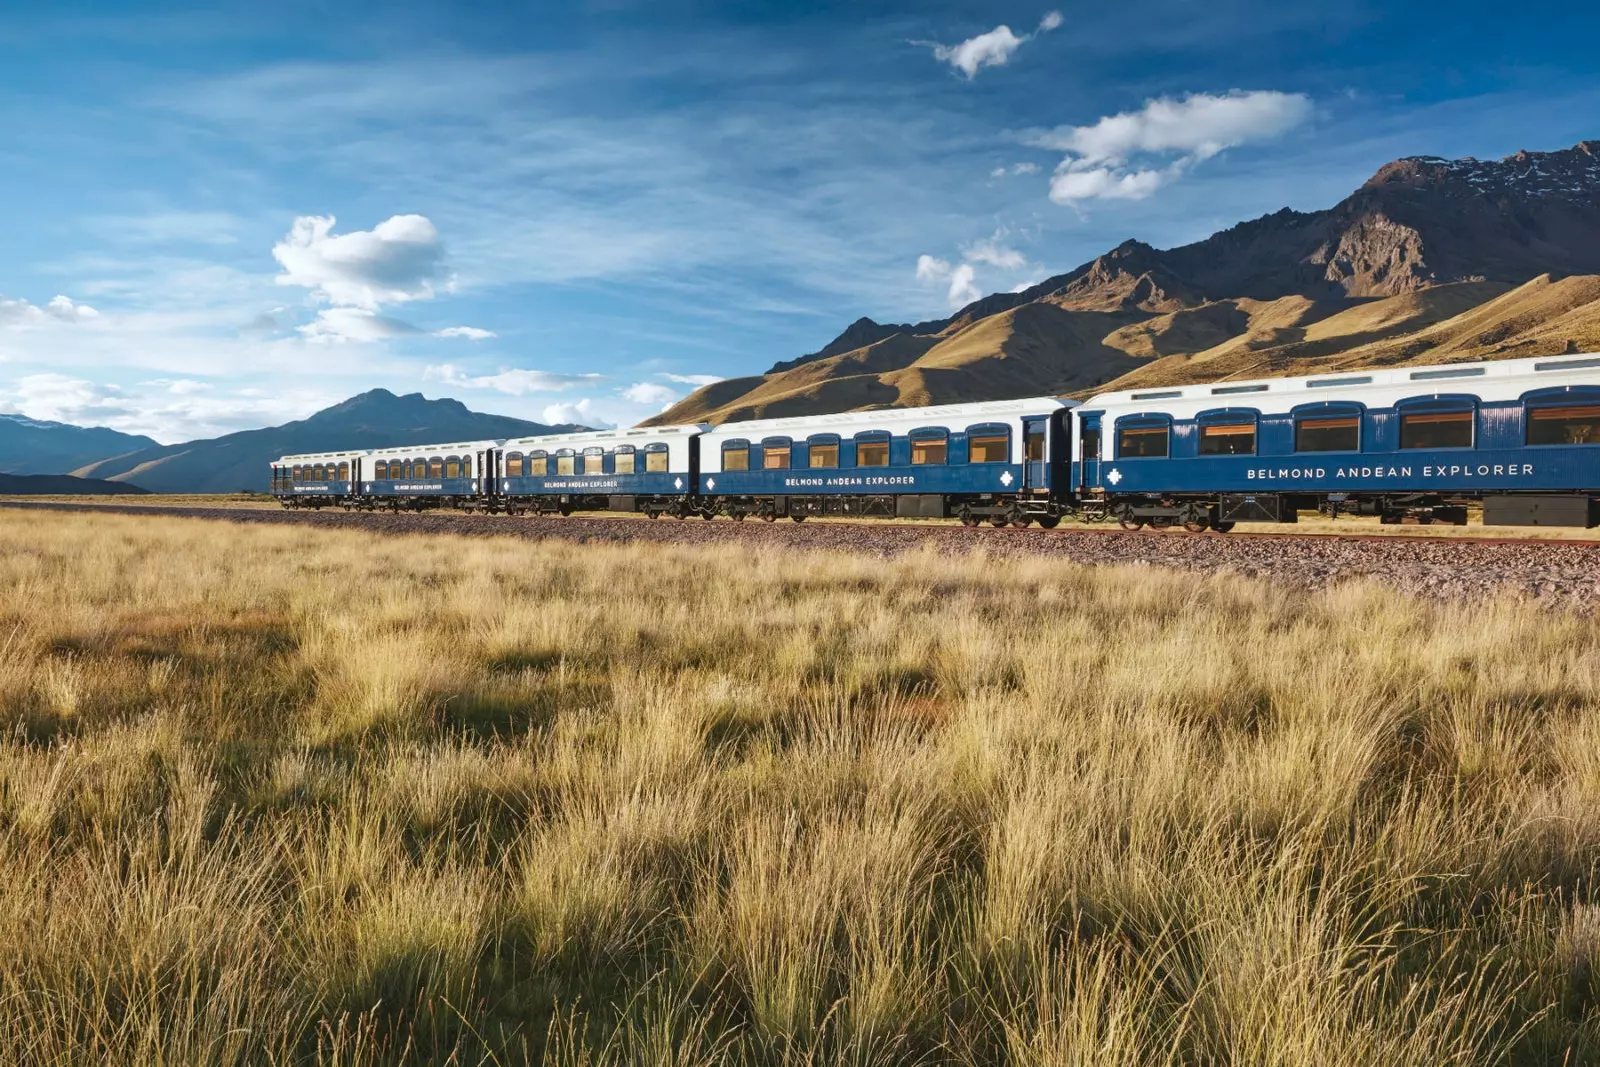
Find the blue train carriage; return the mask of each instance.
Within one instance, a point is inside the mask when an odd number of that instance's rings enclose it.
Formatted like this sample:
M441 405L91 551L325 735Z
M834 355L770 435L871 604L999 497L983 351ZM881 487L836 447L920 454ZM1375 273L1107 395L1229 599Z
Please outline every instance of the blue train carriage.
M359 496L359 485L371 452L362 450L282 456L271 464L271 493L285 507L302 507L319 508L329 506L352 507Z
M695 498L695 481L698 469L698 437L706 428L700 425L677 425L538 436L504 441L501 459L501 491L507 511L570 515L575 511L641 512L655 519L666 513L682 519L702 511Z
M1466 523L1468 501L1482 501L1486 525L1596 525L1600 486L1600 355L1578 355L1375 370L1106 393L1080 407L1072 478L1084 498L1100 498L1125 527L1183 525L1192 530L1229 530L1236 521L1295 522L1300 509L1378 515L1384 521Z
M1067 481L1069 459L1067 415L1073 405L1054 397L892 409L726 423L701 436L699 489L704 509L740 520L753 515L770 522L785 515L797 522L814 515L852 515L897 517L959 517L965 524L1026 525L1032 521L1051 528L1071 509L1071 500L1059 491Z
M495 469L502 440L481 440L445 444L413 445L372 450L366 468L366 477L361 483L361 506L372 510L423 510L450 507L469 511L487 507L496 499Z

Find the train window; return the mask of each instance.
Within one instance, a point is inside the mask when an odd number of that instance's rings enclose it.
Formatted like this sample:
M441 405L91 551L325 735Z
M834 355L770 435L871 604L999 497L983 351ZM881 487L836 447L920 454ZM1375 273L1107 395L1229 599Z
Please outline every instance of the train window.
M1358 451L1360 447L1360 417L1355 415L1326 418L1302 418L1295 421L1295 452L1326 452Z
M763 469L788 469L791 461L791 450L788 444L780 445L764 445L763 450Z
M431 479L442 479L444 476L444 460L440 457L431 457L428 461L428 477Z
M444 477L455 479L461 477L461 469L460 458L456 456L450 456L445 459L444 464Z
M604 453L586 453L582 458L582 472L586 475L600 475L604 473Z
M461 460L461 476L465 478L472 478L472 458L469 456L463 456Z
M576 457L571 455L558 455L557 460L557 475L573 475L575 472L575 465Z
M1200 455L1250 455L1256 452L1256 427L1254 423L1237 423L1233 424L1205 424L1201 426L1198 451Z
M529 456L526 462L526 473L530 476L546 476L548 472L548 457L544 455Z
M664 447L657 450L646 451L646 471L653 473L665 473L668 469L668 452Z
M835 468L839 466L839 444L834 442L826 443L818 442L809 444L808 451L809 467L814 469Z
M1088 460L1098 460L1100 456L1100 430L1086 428L1082 430L1080 443L1081 449L1081 458Z
M635 470L635 453L630 450L623 450L619 449L614 457L614 473L621 474L632 474Z
M1118 428L1118 458L1163 458L1169 456L1169 444L1170 428L1167 424L1155 425L1135 425Z
M292 480L295 482L300 482L304 480L301 466L295 465L292 469Z
M916 465L935 465L947 463L948 442L946 436L920 438L913 438L911 442L911 464Z
M346 460L338 465L338 480L346 482L349 478L349 464Z
M1043 462L1045 458L1046 435L1044 428L1029 428L1026 438L1026 458L1028 462Z
M387 480L388 476L388 466L387 461L375 461L373 476L375 480Z
M319 464L314 467L314 480L320 482L329 480L327 477L326 466Z
M721 466L723 471L749 471L750 453L749 445L745 443L729 443L722 446L722 462Z
M1473 443L1474 414L1471 410L1452 412L1422 412L1401 415L1400 449L1459 448L1471 448Z
M523 473L523 457L521 453L511 453L506 456L505 463L506 477L520 477Z
M972 436L969 440L969 463L999 463L1008 461L1009 441L1005 435Z
M885 467L889 465L889 450L890 446L888 441L858 441L856 448L857 466L862 467Z
M1534 408L1529 411L1526 440L1528 445L1583 445L1600 444L1600 405Z

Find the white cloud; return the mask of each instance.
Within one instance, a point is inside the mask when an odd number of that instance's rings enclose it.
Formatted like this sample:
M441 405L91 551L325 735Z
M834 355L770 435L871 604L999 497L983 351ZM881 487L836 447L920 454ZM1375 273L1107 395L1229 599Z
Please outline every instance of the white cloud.
M1003 166L994 168L990 174L991 178L999 179L1012 176L1029 175L1039 172L1040 166L1036 163L1024 161L1014 164L1009 167Z
M5 390L7 407L35 419L64 422L79 425L102 425L113 424L133 413L120 388L113 385L103 385L57 373L42 373L23 376Z
M418 328L402 321L379 314L375 311L357 307L335 307L321 310L313 321L296 329L307 340L314 343L373 342L399 337L416 335L421 332Z
M970 263L981 263L1005 270L1015 270L1026 266L1028 262L1025 256L1020 252L1003 244L1004 232L997 232L993 237L973 243L965 249L964 258Z
M658 406L664 409L669 407L679 399L677 392L666 386L655 383L642 382L635 383L622 391L621 396L630 402L643 405Z
M280 285L305 287L327 303L376 311L384 304L432 298L443 269L443 251L435 225L422 215L395 215L370 230L333 235L333 216L304 216L296 218L289 233L273 247L273 255L284 270L275 280Z
M674 382L701 387L723 381L723 377L707 374L698 374L684 375L669 373L664 373L660 376Z
M458 326L442 329L434 332L432 336L443 338L462 338L475 341L494 338L497 336L494 332L484 329L468 326Z
M999 229L991 237L971 243L963 251L962 262L953 265L947 260L927 254L919 256L915 273L918 281L945 285L947 302L952 309L958 309L982 297L984 292L977 286L976 265L983 265L1009 272L1029 267L1030 263L1023 253L1005 244L1007 230Z
M931 48L935 57L961 71L971 81L982 67L1005 65L1020 47L1039 33L1049 32L1059 27L1063 21L1060 12L1050 11L1041 20L1035 32L1018 36L1005 24L952 46L923 41L914 42Z
M78 303L63 295L56 295L42 307L32 304L24 299L0 299L0 327L24 327L63 323L71 324L87 322L99 317L99 312L94 308L85 304Z
M438 381L457 388L490 390L507 395L521 396L533 393L561 391L585 385L592 385L605 380L605 376L600 374L563 374L527 369L508 368L491 375L469 376L455 363L427 366L424 372L425 379Z
M612 428L615 424L599 417L594 408L593 402L587 397L571 403L557 403L545 406L542 412L542 421L548 424L564 424L573 423L598 428Z
M1033 136L1032 145L1068 152L1052 178L1050 198L1060 204L1092 199L1142 199L1180 176L1189 166L1213 157L1225 149L1279 136L1309 120L1314 109L1308 96L1296 93L1234 90L1221 95L1191 94L1181 98L1162 97L1148 101L1142 109L1104 117L1090 126L1062 127ZM1165 166L1133 165L1133 160L1155 157L1169 160Z

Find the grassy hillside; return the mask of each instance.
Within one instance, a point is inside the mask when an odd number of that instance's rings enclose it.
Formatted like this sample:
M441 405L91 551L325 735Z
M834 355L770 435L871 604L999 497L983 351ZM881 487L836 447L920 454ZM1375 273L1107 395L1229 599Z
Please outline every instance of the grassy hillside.
M1510 600L1474 608L1413 602L1361 585L1309 596L1242 580L975 558L813 556L422 537L390 538L192 521L0 513L0 864L0 1062L39 1064L1263 1064L1300 1065L1577 1064L1600 1056L1600 756L1600 628Z

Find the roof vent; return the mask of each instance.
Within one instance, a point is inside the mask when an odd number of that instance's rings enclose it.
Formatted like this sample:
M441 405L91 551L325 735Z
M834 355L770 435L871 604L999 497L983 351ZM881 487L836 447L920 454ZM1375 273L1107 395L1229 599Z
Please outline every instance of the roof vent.
M1268 391L1269 386L1265 384L1253 384L1236 386L1216 387L1211 390L1212 395L1224 395L1254 393Z
M1137 400L1149 400L1178 398L1183 396L1182 390L1156 391L1155 392L1137 393L1132 394L1132 399Z
M1307 382L1307 388L1349 386L1371 384L1373 380L1372 376L1358 376L1333 379L1312 380Z
M1487 368L1481 367L1448 368L1439 370L1415 371L1410 374L1410 379L1416 381L1481 376L1485 374Z
M1600 367L1600 357L1582 359L1537 363L1534 368L1537 372L1583 369Z

